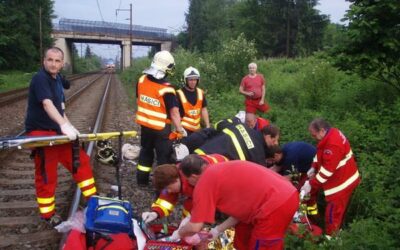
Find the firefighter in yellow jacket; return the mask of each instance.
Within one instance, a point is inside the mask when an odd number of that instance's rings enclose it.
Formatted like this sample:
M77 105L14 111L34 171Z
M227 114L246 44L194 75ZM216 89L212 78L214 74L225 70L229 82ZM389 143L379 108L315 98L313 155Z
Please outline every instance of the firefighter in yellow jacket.
M175 128L175 133L179 138L187 135L185 130L182 126L179 111L178 103L175 90L167 80L167 76L173 73L175 65L173 56L167 51L160 51L155 54L150 67L143 71L144 75L140 77L136 87L137 95L137 106L136 121L141 127L141 149L139 157L136 175L138 185L143 186L148 185L149 181L149 176L152 168L155 149L158 165L171 163L170 157L172 153L171 141L168 138L171 131L171 121Z
M200 73L196 68L192 67L188 67L184 72L184 80L185 84L181 89L177 90L180 111L182 118L181 124L186 130L189 134L193 132L198 131L201 127L200 123L202 119L206 128L210 128L209 116L207 108L207 102L203 90L197 87L200 81Z

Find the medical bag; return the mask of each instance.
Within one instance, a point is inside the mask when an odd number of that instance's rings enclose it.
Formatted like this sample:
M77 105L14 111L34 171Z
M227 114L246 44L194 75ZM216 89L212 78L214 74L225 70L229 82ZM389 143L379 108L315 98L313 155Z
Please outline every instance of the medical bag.
M132 216L133 217L131 204L128 201L97 196L93 196L89 198L86 214L86 220L85 227L87 231L92 232L96 232L108 234L109 233L127 233L133 236Z

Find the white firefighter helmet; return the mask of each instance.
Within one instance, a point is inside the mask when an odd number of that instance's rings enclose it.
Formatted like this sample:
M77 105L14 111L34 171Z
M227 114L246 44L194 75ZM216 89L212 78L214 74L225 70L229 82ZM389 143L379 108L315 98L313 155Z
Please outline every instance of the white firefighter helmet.
M185 81L187 79L200 79L200 75L199 71L195 68L191 66L187 68L186 68L184 72L184 77Z
M143 73L151 75L157 79L161 79L168 75L172 75L175 66L175 62L173 57L170 52L164 50L164 51L157 52L154 56L151 65L148 69L144 70Z

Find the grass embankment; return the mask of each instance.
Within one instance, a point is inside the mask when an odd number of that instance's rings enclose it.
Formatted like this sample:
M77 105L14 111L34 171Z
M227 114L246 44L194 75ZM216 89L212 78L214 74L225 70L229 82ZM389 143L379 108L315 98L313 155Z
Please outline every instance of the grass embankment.
M3 71L1 72L0 73L0 92L4 92L19 88L28 87L31 79L34 73L34 72L29 73L18 71Z

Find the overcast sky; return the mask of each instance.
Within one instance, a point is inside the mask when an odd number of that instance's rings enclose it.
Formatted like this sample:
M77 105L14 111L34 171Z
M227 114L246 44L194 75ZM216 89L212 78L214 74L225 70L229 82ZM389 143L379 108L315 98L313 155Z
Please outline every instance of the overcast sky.
M55 0L54 9L58 18L66 18L99 21L125 23L129 24L129 10L129 6L132 2L133 15L133 24L156 27L168 29L169 32L175 33L180 31L185 24L185 14L188 9L189 0L96 0ZM344 0L319 0L320 4L316 7L324 14L329 15L332 22L339 23L349 6L349 3ZM120 46L112 45L102 45L92 46L94 53L110 58L115 58ZM140 55L146 52L147 48L136 46L134 48L134 55ZM123 9L116 14L116 9ZM56 18L55 22L59 21Z

